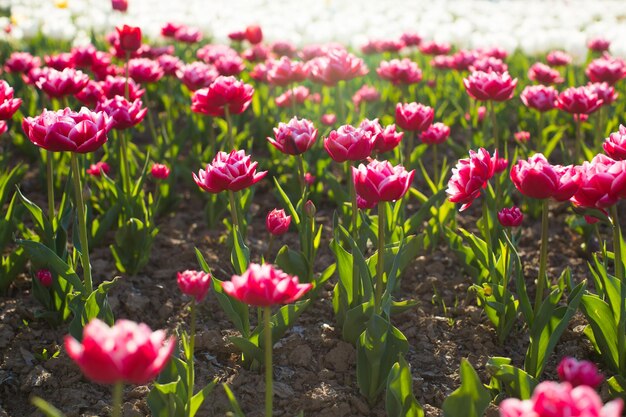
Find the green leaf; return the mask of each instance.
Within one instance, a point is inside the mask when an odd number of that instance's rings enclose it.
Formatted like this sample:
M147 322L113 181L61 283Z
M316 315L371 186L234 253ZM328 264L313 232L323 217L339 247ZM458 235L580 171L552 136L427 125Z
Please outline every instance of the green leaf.
M78 340L82 340L82 328L94 318L98 318L110 326L114 324L114 317L108 301L107 295L110 288L115 285L119 277L115 277L112 281L105 281L85 299L80 295L76 296L71 300L69 305L74 315L69 327L70 334Z
M282 270L290 275L294 275L300 278L300 282L310 282L312 278L308 276L309 274L308 262L302 252L292 250L285 244L279 251L276 257L275 264Z
M387 381L385 406L388 417L424 417L424 411L413 394L413 389L412 378L409 365L401 354L399 360L393 366L389 374Z
M245 415L242 411L235 396L226 383L222 384L222 385L227 397L234 415L234 417L245 417Z
M212 391L217 384L218 379L216 378L208 384L201 390L194 395L191 400L190 413L189 417L194 417L200 407L206 398Z
M240 275L244 273L247 269L249 264L250 254L249 248L246 246L242 236L238 228L234 228L233 241L233 248L231 254L231 262L234 268L236 273Z
M288 208L289 213L292 217L294 223L299 231L301 221L298 215L297 211L291 202L291 201L281 186L276 177L274 177L274 182L278 191L281 200L284 206Z
M511 365L511 359L502 357L492 357L487 362L486 367L489 373L503 385L507 394L512 397L519 398L523 400L530 398L534 389L539 382L534 378L523 370Z
M65 415L59 410L41 398L36 396L31 399L31 403L36 407L47 417L65 417Z
M580 306L589 323L589 328L592 332L594 345L599 354L601 354L603 359L615 372L619 371L618 333L618 329L613 318L614 313L606 302L594 294L586 293L582 297Z
M76 289L82 293L85 291L83 284L74 270L68 264L58 257L56 253L42 243L29 240L18 240L16 242L23 247L32 262L41 267L46 267L60 277L70 282L74 287Z
M249 310L247 305L227 295L223 290L221 281L214 277L212 277L212 285L216 299L224 311L229 319L234 325L236 329L240 331L243 337L248 337L250 333L249 314Z
M462 359L460 369L461 386L447 397L444 401L442 407L444 417L483 417L485 411L491 401L491 396L488 389L481 382L476 372L467 359Z

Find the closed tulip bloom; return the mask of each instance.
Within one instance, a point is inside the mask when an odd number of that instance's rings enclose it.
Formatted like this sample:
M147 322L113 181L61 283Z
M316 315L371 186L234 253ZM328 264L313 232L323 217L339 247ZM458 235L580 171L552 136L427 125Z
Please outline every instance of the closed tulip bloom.
M500 417L617 417L621 416L623 405L622 399L617 399L603 405L601 398L595 390L588 386L573 387L569 382L560 383L551 381L544 381L537 385L531 398L527 400L521 400L514 398L506 399L500 403Z
M548 53L546 57L546 60L550 66L555 67L563 66L567 66L572 60L571 56L562 51L556 50Z
M167 54L165 54L158 57L157 61L166 76L177 76L177 72L183 68L183 63L178 57Z
M228 34L228 38L236 42L241 42L245 40L246 38L246 34L245 30L237 30L229 33Z
M349 125L342 125L339 129L331 131L328 136L324 140L324 147L331 158L336 162L355 161L363 160L370 156L374 143L371 137L371 133Z
M267 140L277 149L285 154L294 155L302 154L313 146L317 137L318 132L311 121L304 119L298 119L294 116L288 123L279 123L278 127L273 129L275 138L268 137Z
M47 288L51 287L53 283L53 277L51 272L47 269L41 269L37 271L35 275L37 279L40 283L41 285Z
M120 96L125 97L126 78L122 77L107 76L105 80L101 82L102 89L106 97L110 99L115 98L115 96ZM145 92L136 82L129 78L128 83L129 99L133 101L142 97Z
M523 215L521 211L518 207L514 206L510 208L504 208L499 211L497 215L499 223L504 227L516 227L520 226L523 220Z
M20 106L22 102L22 100L18 98L14 98L14 91L12 87L4 80L0 80L0 120L8 120L12 118L14 114Z
M560 380L564 382L569 382L574 387L582 385L585 385L595 389L603 382L604 378L598 371L596 365L592 362L585 360L579 361L572 357L564 357L558 365L557 370Z
M231 281L222 282L223 291L227 294L243 303L259 307L267 307L276 305L293 303L299 299L312 288L312 284L308 283L304 284L299 283L298 277L289 275L269 264L262 265L251 263L246 271L240 276L236 275L232 276Z
M42 74L44 75L35 82L36 86L45 92L50 98L59 98L76 94L82 90L86 86L89 81L89 76L81 71L70 68L67 68L62 71L51 69Z
M506 101L513 97L515 88L517 84L517 79L512 79L507 72L501 73L476 71L463 80L464 85L467 92L470 96L477 100L482 101L492 100L493 101Z
M592 51L597 52L603 52L608 51L611 42L608 40L601 37L597 37L589 40L587 44L588 48Z
M61 71L66 68L75 68L74 55L68 52L63 52L65 53L61 53L53 55L48 55L44 56L44 60L46 65L59 71Z
M308 75L308 67L303 62L297 61L293 61L284 56L279 60L272 61L268 66L267 77L267 81L271 84L279 86L284 86L300 82L306 79Z
M90 80L87 84L81 91L73 96L80 101L84 105L91 108L95 107L101 101L105 99L104 91L100 83L96 81Z
M251 25L245 28L245 39L250 43L254 45L261 43L263 39L263 33L261 27L257 25Z
M450 44L444 42L428 41L424 41L419 45L419 49L422 54L429 55L446 55L450 52L451 48Z
M126 12L128 8L128 0L113 0L111 1L112 7L112 9L115 10L122 12Z
M383 153L388 152L394 149L399 145L402 140L404 133L402 132L397 132L395 124L392 124L387 126L379 132L374 141L374 148L373 148L376 152Z
M284 234L288 231L292 218L290 215L286 215L285 211L282 209L274 209L267 214L266 221L266 227L269 233L275 236L278 236Z
M219 74L215 68L200 61L182 66L176 73L177 76L188 89L192 91L195 91L200 89L209 87L219 75Z
M611 104L616 101L619 96L614 87L609 84L605 82L600 83L588 83L587 86L589 88L602 100L602 105L607 106Z
M101 161L98 162L90 165L90 166L86 171L87 174L94 177L101 177L103 173L106 175L108 175L110 171L110 167L108 163Z
M607 54L602 57L594 60L590 62L585 72L588 78L593 82L605 82L611 85L613 85L626 76L626 62L620 58L614 58Z
M142 33L140 28L126 25L121 26L123 27L115 27L118 35L120 48L127 53L134 52L140 48L141 44Z
M570 87L559 94L557 98L557 107L562 110L572 114L590 114L599 109L603 102L592 89L586 86L579 87Z
M163 77L164 73L157 61L146 58L133 58L128 63L128 70L130 78L139 83L155 83Z
M444 124L440 122L430 125L426 130L421 133L420 138L422 142L429 145L433 145L440 144L446 141L450 134L450 128Z
M394 59L390 61L382 61L377 70L377 74L382 78L389 81L394 85L405 84L405 85L419 83L422 79L422 72L416 63L407 58L401 59L403 60Z
M150 172L152 177L156 179L166 179L169 177L171 170L165 164L155 163L154 163L151 168Z
M337 119L336 115L331 113L327 114L325 114L321 116L321 123L327 126L332 126L336 123Z
M551 165L541 153L532 156L527 160L518 160L517 164L512 167L510 177L517 189L523 194L529 197L538 199L553 198L558 201L565 201L572 197L578 190L578 170L572 166L567 166Z
M495 162L494 174L498 174L504 172L508 167L509 162L508 159L499 157Z
M206 296L210 288L211 282L211 275L207 272L192 270L185 270L185 271L177 273L177 283L179 288L183 294L193 297L197 302L201 302Z
M574 204L581 207L604 209L613 205L621 198L626 198L626 162L622 161L616 161L602 154L598 154L590 162L586 161L578 169L579 174L578 181L579 187L577 191L571 199Z
M75 112L67 108L56 112L44 110L42 114L36 117L25 117L21 126L31 142L40 147L50 151L67 151L79 153L85 153L92 152L100 148L107 140L107 134L111 127L112 123L108 116L102 112L93 112L84 107L79 112Z
M469 158L460 159L455 168L452 169L452 175L448 183L446 192L450 201L454 203L462 203L460 211L467 209L480 194L481 190L487 186L488 180L492 178L495 172L496 159L497 161L497 149L492 157L485 148L480 148L478 152L470 150L469 154Z
M415 174L414 170L408 171L401 165L394 166L387 161L372 160L366 165L360 164L358 168L352 167L354 184L357 194L368 202L395 201L403 197L409 188L413 180Z
M142 108L142 102L140 99L130 102L123 97L117 96L111 99L108 99L98 104L97 111L103 111L110 117L113 123L113 128L117 130L123 130L137 125L143 120L147 113L148 109L146 108Z
M153 332L146 324L140 324L127 320L118 320L112 328L97 318L91 320L83 329L83 337L81 343L69 335L65 337L65 348L70 358L76 362L86 377L97 383L103 384L126 383L142 385L154 380L165 366L170 358L175 345L175 337L166 338L165 332L161 330Z
M556 108L556 104L558 96L558 91L550 86L537 85L535 86L529 86L525 87L520 96L520 98L524 105L530 108L543 112Z
M208 88L198 90L193 94L191 107L192 111L213 116L224 116L224 107L228 107L230 114L239 114L243 112L247 109L251 102L254 89L251 85L246 84L232 77L219 76Z
M242 57L246 60L250 62L260 62L265 61L269 58L271 54L271 50L266 46L262 44L257 44L248 49L242 53Z
M239 191L253 185L265 177L268 171L256 172L257 162L251 162L250 156L246 155L244 150L238 151L234 150L229 153L219 151L211 163L207 165L206 171L201 169L197 175L193 173L194 180L199 187L208 192L217 193L227 190L232 191Z
M175 40L185 43L190 44L196 43L201 41L203 37L202 32L197 28L183 25L175 32L174 36Z
M605 139L603 146L605 153L611 158L615 160L626 160L626 127L620 124L618 131L611 133L609 137Z
M528 76L530 80L538 82L545 85L556 84L561 84L564 80L559 71L554 69L549 66L539 62L537 62L530 67L528 71Z
M12 73L27 73L33 68L41 66L41 61L39 57L36 57L27 52L13 52L5 62L4 67L5 71Z
M424 131L431 125L434 118L434 109L428 106L426 106L420 103L413 102L411 103L397 103L396 107L395 116L396 124L405 130L412 131Z
M330 86L336 85L339 81L346 80L350 80L367 74L368 70L364 62L359 58L343 49L335 48L329 51L325 56L310 61L310 75L313 81Z

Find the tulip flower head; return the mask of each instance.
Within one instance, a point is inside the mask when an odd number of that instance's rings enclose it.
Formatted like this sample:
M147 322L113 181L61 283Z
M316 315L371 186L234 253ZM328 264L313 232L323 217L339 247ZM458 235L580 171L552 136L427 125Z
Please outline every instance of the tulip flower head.
M101 161L98 162L90 165L90 166L86 171L87 174L92 176L95 177L101 177L102 175L103 174L108 175L111 169L109 164L105 162Z
M48 55L44 56L44 61L47 66L55 69L61 71L66 68L75 68L74 55L68 52L64 52L66 53L61 53L53 55Z
M39 57L36 57L27 52L13 52L5 62L4 67L5 71L12 73L28 73L33 68L41 66L41 61Z
M329 113L321 116L321 123L327 126L332 126L336 123L337 119L336 115L331 113Z
M528 142L530 139L530 133L527 131L519 131L514 133L514 138L517 142L524 143Z
M174 33L174 40L185 43L190 44L196 43L201 41L203 37L202 32L198 28L181 25L178 30Z
M105 80L100 83L105 96L109 99L115 98L115 96L120 96L125 97L126 81L125 77L111 76L107 76ZM142 97L145 92L135 81L129 78L128 81L129 100L133 101Z
M189 270L185 270L185 271L177 273L177 283L179 288L183 294L188 295L194 298L196 302L201 302L206 296L210 288L211 282L211 275L208 273L203 271Z
M268 64L267 81L271 84L279 86L286 86L295 83L303 82L308 76L308 67L303 62L297 61L293 61L284 55L280 60L276 60Z
M292 218L290 215L286 215L285 211L282 209L275 209L270 211L266 217L266 227L269 233L275 236L283 235L288 231Z
M373 149L377 152L382 153L388 152L396 148L400 143L404 135L404 132L397 132L395 124L392 124L387 126L379 132L376 136L374 140L374 145Z
M590 62L585 72L590 81L595 83L598 82L605 82L611 85L615 84L620 80L626 77L626 61L620 58L611 57L610 55L606 54L602 57L594 60Z
M408 171L401 165L394 166L387 161L372 160L366 165L360 164L358 168L352 167L353 178L356 191L359 196L371 204L383 201L396 201L403 197L408 190L413 180L415 174L414 170Z
M545 85L558 84L562 83L564 80L559 71L554 69L549 66L539 62L532 65L528 71L528 76L530 80L538 82Z
M175 337L166 338L165 332L161 330L153 332L146 324L140 324L127 320L118 320L112 328L97 318L91 320L83 329L83 338L81 343L69 335L65 337L65 348L71 359L78 364L85 376L96 383L105 384L113 384L121 382L140 385L145 384L155 379L165 366L170 358L175 345Z
M262 42L263 38L263 33L261 27L257 25L249 25L245 30L245 39L250 43L254 45L259 44Z
M122 12L126 12L128 8L128 0L113 0L111 1L112 9L114 10Z
M81 91L73 96L80 101L84 105L88 107L96 107L99 102L105 99L104 91L100 83L96 81L90 80L87 84Z
M501 59L493 57L488 56L484 56L478 58L470 65L468 69L472 72L478 71L502 73L508 71L508 66Z
M313 81L330 86L336 85L339 81L346 80L350 80L367 74L368 70L363 60L357 57L343 49L335 48L329 51L325 56L314 59L310 63L310 76Z
M418 83L422 80L422 72L416 63L407 58L401 59L403 60L394 59L390 61L382 61L377 69L377 73L381 78L390 81L393 85L398 85L402 84L406 85Z
M537 85L535 86L529 86L525 87L520 96L520 98L524 105L530 108L543 112L556 108L558 95L558 91L550 86Z
M524 216L519 208L515 206L509 208L504 208L499 211L497 215L499 223L504 227L518 227L521 225Z
M49 69L41 73L41 76L35 80L36 86L45 92L50 98L59 98L79 93L87 84L89 81L89 76L81 71L71 68L67 68L61 71L50 68Z
M590 161L585 161L578 169L579 174L577 181L579 188L570 200L577 206L589 208L597 208L603 210L615 204L620 199L626 197L626 161L616 161L602 154L598 154Z
M598 371L596 365L592 362L585 360L579 361L572 357L564 357L559 364L557 368L558 375L561 381L570 383L574 387L582 385L588 386L595 389L604 381L604 377Z
M419 49L422 54L429 55L447 55L451 49L451 45L447 43L443 42L439 43L435 41L424 41L419 45Z
M120 27L116 27L117 34L119 39L119 45L121 49L127 53L135 52L140 48L141 44L142 33L140 28L126 25Z
M177 31L183 27L183 25L171 22L167 22L164 26L161 27L161 34L163 37L174 38L175 35Z
M571 87L561 92L557 98L557 107L561 110L576 115L585 114L587 115L592 113L599 109L603 102L595 92L595 91L587 86L582 86L580 87Z
M35 276L42 286L47 288L51 287L53 283L53 279L52 274L48 269L41 269L36 272Z
M452 169L452 175L449 181L446 192L450 201L454 203L462 203L460 211L467 209L480 194L481 190L487 186L488 180L492 178L495 172L496 164L498 158L497 149L492 157L483 147L477 152L470 150L469 154L469 158L460 159L455 168Z
M411 103L397 103L396 107L395 116L396 124L406 131L424 131L430 127L434 118L434 109L428 106L426 106L420 103L413 102Z
M168 168L165 164L155 163L154 163L151 168L150 172L152 177L160 180L167 179L169 176L171 171L169 167Z
M433 124L420 134L420 140L424 143L429 145L433 145L440 144L446 141L450 134L450 128L444 124L440 122Z
M526 196L533 198L540 199L553 198L558 201L565 201L572 197L578 190L578 170L572 166L551 165L544 156L543 154L538 153L525 160L518 160L517 164L512 167L510 174L510 178L517 189Z
M339 129L331 131L328 136L324 140L324 147L331 158L336 162L355 161L363 160L370 156L374 143L370 132L348 125L342 125Z
M269 264L262 265L251 263L246 271L241 276L235 275L229 281L223 282L222 285L224 292L234 298L244 303L259 307L267 307L276 305L293 303L299 299L312 288L312 284L308 283L304 284L299 283L298 277L289 275Z
M254 91L253 87L240 81L232 77L219 76L209 87L195 91L192 97L191 111L206 114L213 116L224 116L224 108L227 107L230 114L238 114L242 113L247 109L251 102Z
M19 98L14 98L14 91L12 87L4 80L0 80L0 120L7 120L11 119L17 110L20 106L23 101Z
M572 60L571 56L563 51L556 50L548 53L546 57L546 60L551 67L555 67L566 66L570 64Z
M602 106L608 106L615 102L619 96L615 89L615 87L605 82L599 83L588 83L587 87L593 91L602 101Z
M115 96L114 98L105 100L99 103L96 109L105 113L110 117L113 122L113 128L117 130L124 130L137 125L143 120L147 113L148 109L146 108L142 108L142 102L139 98L131 102L120 96Z
M600 37L597 37L590 39L587 44L587 46L591 51L598 52L603 52L608 51L609 48L611 43L610 41L604 38Z
M158 81L163 77L164 73L158 62L148 58L133 58L128 63L128 70L130 78L139 83L154 83Z
M315 128L312 122L306 119L298 119L294 116L288 123L279 123L278 127L273 129L275 138L268 137L267 140L277 149L285 154L294 155L302 154L313 146L317 137L318 132Z
M250 156L246 155L244 150L237 151L233 150L228 154L224 152L220 152L216 155L211 164L207 165L206 170L200 170L197 175L193 172L193 179L200 188L211 193L218 193L226 190L231 191L239 191L253 185L266 176L267 171L260 172L256 172L257 162L251 162Z
M488 72L476 71L463 80L464 85L467 92L472 98L481 101L506 101L513 97L515 88L517 84L517 79L512 79L507 72L500 73L494 72Z
M202 88L207 88L215 81L219 74L215 68L202 62L197 61L187 65L183 65L176 71L176 75L189 90L196 91Z

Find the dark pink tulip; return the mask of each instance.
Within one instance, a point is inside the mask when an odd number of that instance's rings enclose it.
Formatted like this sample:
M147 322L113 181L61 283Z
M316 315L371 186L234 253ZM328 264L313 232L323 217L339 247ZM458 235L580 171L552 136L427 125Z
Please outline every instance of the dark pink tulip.
M417 33L413 32L405 32L401 35L400 40L407 46L419 46L422 41L422 37Z
M317 137L318 132L311 121L304 119L298 119L294 116L288 123L279 123L278 127L273 129L275 138L268 137L267 140L277 149L285 154L294 155L302 154L313 146Z
M324 140L324 147L332 159L337 162L354 161L358 161L363 160L370 156L374 143L369 132L363 130L349 125L342 125L339 129L331 131L328 136Z
M43 286L47 288L51 287L53 283L53 277L51 272L47 269L41 269L37 271L35 275L37 279L41 284Z
M310 76L313 81L330 86L336 85L339 81L346 80L350 80L367 74L368 70L363 60L342 49L334 48L329 51L325 56L310 61Z
M27 52L13 52L5 62L4 67L5 71L12 73L27 73L33 68L41 66L41 61L39 57L35 57Z
M603 103L594 90L586 86L579 87L570 87L559 94L557 98L557 107L562 110L572 114L589 114L595 112Z
M292 218L290 215L286 215L285 211L282 209L275 209L270 211L266 217L266 228L269 233L275 236L278 236L284 234L288 231Z
M171 22L167 22L164 26L161 27L161 34L163 37L174 38L175 35L177 31L183 27L183 26L184 25Z
M588 386L595 389L603 382L604 378L598 371L596 365L592 362L585 360L579 361L572 357L564 357L558 365L557 370L560 380L564 382L568 382L574 387L582 385Z
M377 70L377 74L382 78L389 81L395 85L403 84L405 85L419 83L422 79L422 72L416 63L407 58L401 59L403 60L393 59L390 61L382 61Z
M184 65L176 72L176 75L190 91L196 91L200 89L209 87L217 78L219 74L214 67L199 61Z
M85 153L92 152L100 148L107 140L107 134L111 127L112 123L108 116L102 112L93 112L84 107L77 113L68 108L54 112L46 110L40 115L36 117L25 117L22 123L22 127L27 137L36 145L50 151L68 151L78 153Z
M190 44L196 43L201 41L203 37L202 32L198 28L185 26L183 25L175 32L174 37L177 41L185 43Z
M244 150L238 151L234 150L229 153L219 151L211 163L207 165L206 171L201 169L197 175L193 172L193 178L197 185L204 190L211 193L218 193L226 190L231 191L239 191L253 185L266 176L267 171L260 172L256 173L257 162L251 162L250 156L246 155Z
M509 162L508 159L504 158L498 158L495 162L494 174L498 174L504 172L508 167Z
M78 341L69 335L65 337L65 348L68 354L78 365L87 378L97 383L104 384L112 384L121 382L142 385L154 380L166 365L176 344L174 337L166 338L165 332L161 330L154 332L145 324L140 324L127 320L118 320L112 328L97 318L92 320L84 327L82 342Z
M497 156L497 149L492 157L485 148L480 148L478 152L471 150L469 152L469 158L460 159L454 169L452 169L452 175L449 181L446 192L450 201L454 203L462 203L461 211L467 209L480 194L481 190L487 186L488 180L492 178L495 172Z
M524 105L537 110L543 112L556 108L556 106L558 95L558 91L550 86L536 85L534 86L529 86L525 87L520 96L520 98Z
M109 99L111 99L117 96L125 97L126 79L123 77L107 76L105 81L101 81L101 86L105 96ZM128 80L129 95L129 99L133 101L142 97L145 92L140 86L131 79Z
M374 150L379 153L383 153L388 152L396 148L399 144L404 136L404 132L397 132L395 124L392 124L387 126L383 129L375 136L374 141Z
M142 102L140 99L130 102L121 96L117 96L111 99L108 99L99 103L96 110L106 113L111 119L113 123L113 128L117 130L123 130L137 125L143 120L148 110L147 108L142 108Z
M7 120L11 119L20 106L23 101L19 98L14 98L14 91L12 87L4 80L0 80L0 120Z
M368 201L359 195L357 195L357 205L358 209L363 210L371 209L375 207L378 203L375 201Z
M215 67L217 71L220 75L227 76L233 76L238 75L245 69L245 65L243 61L239 56L235 55L227 55L219 58L214 62Z
M177 76L177 72L183 67L183 63L178 57L167 54L165 54L158 57L157 61L166 76Z
M495 46L490 47L478 48L477 51L481 56L486 57L490 57L502 60L504 60L508 57L508 53L505 49Z
M308 172L304 174L304 179L307 185L311 186L312 185L315 183L316 177L310 173Z
M588 83L587 86L589 88L595 93L596 93L601 100L603 106L608 106L615 102L619 96L614 87L609 84L605 82L600 83Z
M433 124L420 134L420 140L424 143L429 145L433 145L440 144L446 141L450 134L450 128L444 124L440 122Z
M554 67L567 66L572 60L571 56L562 51L556 50L547 54L546 60L550 66Z
M443 42L439 43L434 41L424 41L419 45L419 49L422 54L429 55L446 55L450 52L451 48L450 44Z
M539 62L537 62L530 67L528 71L528 76L530 80L538 82L545 85L558 84L562 83L564 80L559 71L554 69L549 66Z
M246 38L246 34L245 30L237 30L232 32L228 33L228 38L236 42L241 42L245 40Z
M192 270L185 270L185 271L177 273L177 285L183 294L193 297L196 302L200 302L206 297L211 285L211 275L207 272Z
M476 60L478 58L478 54L474 51L460 50L453 55L452 56L452 68L458 71L467 71L473 64Z
M579 175L578 179L579 189L570 200L576 205L582 207L604 209L613 205L621 198L626 197L626 161L616 161L602 154L598 154L590 162L586 161L578 169Z
M150 173L153 178L158 179L167 179L169 176L171 171L169 167L168 168L165 164L155 163L154 163L151 168Z
M238 80L233 77L229 77L219 76L209 87L195 91L192 97L191 111L206 114L213 116L224 116L224 108L227 106L230 114L238 114L242 113L247 109L251 102L254 91L253 87Z
M397 103L396 107L395 116L396 124L406 131L424 131L431 125L434 118L434 109L428 106L426 106L420 103L413 102L411 103Z
M372 160L366 165L360 164L358 168L352 167L352 171L354 184L357 194L369 203L385 201L395 201L401 199L408 190L413 180L415 174L414 170L408 171L401 165L394 166L387 161Z
M518 160L517 164L512 167L510 174L510 178L517 189L526 196L533 198L540 199L553 198L558 201L564 201L569 199L577 192L579 175L577 168L570 165L565 167L557 165L553 166L546 159L543 154L538 153L532 156L527 160Z
M0 136L7 132L8 128L8 125L6 121L2 120L0 120Z
M478 71L502 73L508 71L508 66L501 59L488 56L478 57L470 66L469 69L472 72Z
M74 95L82 104L88 107L94 108L101 101L105 99L104 91L100 83L96 81L90 80L87 84L81 91Z
M626 63L623 59L612 57L606 53L603 57L596 59L589 63L585 73L592 82L605 82L611 85L613 85L626 76Z
M608 40L604 38L600 37L596 37L589 40L587 44L588 48L592 51L597 52L603 52L608 51L611 42Z
M98 162L90 165L90 166L86 171L87 174L92 176L95 177L101 177L102 174L108 175L110 171L110 167L108 163L101 161Z
M321 116L321 123L327 126L332 126L336 123L337 119L336 115L334 114L329 113Z
M67 68L75 68L75 63L73 58L73 54L67 52L63 52L65 53L61 53L54 55L48 55L44 56L44 60L46 65L59 71L61 71Z
M308 283L304 284L300 284L297 276L291 276L267 263L262 265L251 263L246 271L241 276L233 275L230 281L222 282L222 287L225 293L234 298L244 303L255 306L262 307L267 307L275 305L293 303L299 299L312 288L312 284Z
M128 69L130 78L139 83L155 83L163 77L164 73L157 61L146 58L133 58L128 63Z
M271 49L273 53L280 57L284 56L290 58L296 55L297 49L291 42L287 41L279 41L272 42Z
M37 87L44 91L49 97L58 98L76 94L82 90L87 84L89 80L89 76L85 74L81 71L70 68L67 68L62 71L58 71L53 69L46 70L36 82Z
M463 80L465 88L468 94L475 99L481 101L506 101L513 97L515 88L517 84L517 79L512 79L507 72L501 73L476 71Z
M136 51L140 48L141 44L142 33L140 28L126 25L120 27L116 27L117 32L119 41L119 46L121 50L127 53Z
M267 76L269 69L268 65L264 63L257 63L249 74L251 78L259 82L267 83L268 81Z
M626 160L626 127L620 124L618 132L611 133L609 137L605 139L603 146L605 153L611 158L615 160Z
M524 216L519 208L514 206L510 208L504 208L500 210L497 214L498 220L500 224L504 227L518 227L521 225Z
M115 10L122 12L126 12L128 8L128 0L113 0L111 1L112 9Z
M291 84L300 82L306 79L308 75L308 68L303 62L297 61L293 61L284 56L280 60L276 60L268 64L267 81L271 84L279 86L286 86Z
M71 58L73 63L75 67L82 68L89 68L93 65L94 61L94 57L97 51L94 45L90 44L86 44L88 45L72 47L71 52Z

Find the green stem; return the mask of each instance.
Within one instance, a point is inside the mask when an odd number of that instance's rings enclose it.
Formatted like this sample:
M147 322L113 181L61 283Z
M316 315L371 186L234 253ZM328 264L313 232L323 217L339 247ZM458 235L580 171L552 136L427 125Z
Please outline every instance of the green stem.
M54 193L54 188L53 165L53 153L50 151L46 151L47 180L47 186L48 208L48 216L51 223L53 223L55 214Z
M335 103L337 111L338 120L339 124L344 124L347 122L345 116L344 110L343 91L343 84L342 86L343 81L338 81L336 88L336 103Z
M543 149L544 145L543 133L544 131L545 117L543 112L539 112L539 124L538 122L539 128L539 149Z
M229 195L231 214L233 226L233 231L235 231L235 229L240 229L239 224L238 213L236 204L235 200L235 196L234 192L229 190L229 192L228 190ZM234 239L234 235L233 233L233 237Z
M304 204L306 199L306 185L305 176L306 172L304 167L304 163L302 154L296 155L297 165L298 163L299 178L298 178L301 190L302 199L302 203Z
M268 262L272 252L272 248L274 240L274 235L270 233L269 235L269 239L268 248L266 254L264 258L266 263Z
M617 205L616 204L611 207L610 211L611 219L613 223L613 233L614 253L615 275L619 281L624 282L624 273L622 261L621 256L621 230L619 222L618 215Z
M374 312L379 313L380 312L383 289L384 257L385 247L385 234L386 202L382 201L378 203L378 245L377 266L374 308Z
M129 82L129 62L131 54L128 50L126 53L125 66L125 98L130 101Z
M580 158L581 153L582 149L582 134L581 127L580 114L578 114L576 119L575 122L575 131L576 139L575 137L576 142L574 148L574 159L573 164L577 164Z
M493 101L489 101L490 113L491 120L492 124L492 133L494 142L494 146L496 150L498 149L500 144L499 141L498 133L497 120L495 108L495 105Z
M507 309L509 296L508 289L508 280L511 275L510 259L511 257L510 255L511 249L508 244L505 247L505 273L502 279L501 284L503 288L503 299L502 303L504 307L504 309L499 318L497 331L498 341L501 346L503 345L505 336L504 333L504 329L506 322ZM512 242L512 237L508 237L508 232L504 229L505 238L508 242Z
M86 295L87 296L91 294L93 290L89 253L86 222L85 209L83 198L81 180L81 174L79 169L78 156L76 153L71 153L71 164L74 186L79 229L79 237L81 248L81 261L84 272L83 282L85 287Z
M613 246L615 271L615 275L621 283L620 287L621 291L619 316L618 325L618 362L619 369L623 374L626 370L626 284L624 281L624 272L623 263L621 255L621 228L619 222L617 205L616 204L611 207L610 212L611 218L613 225Z
M228 106L224 106L224 117L226 121L227 125L227 135L229 142L230 150L234 150L235 148L234 135L233 130L232 119L229 110Z
M113 399L112 412L111 417L121 417L122 413L123 388L123 382L116 382L113 387Z
M265 413L266 417L272 417L273 401L273 383L272 360L272 350L273 346L270 320L271 314L271 307L265 306L263 312L264 319L265 359L265 383L266 387L265 398Z
M358 238L358 208L357 197L354 183L354 179L350 163L346 163L348 173L347 177L349 182L349 188L351 200L351 208L352 236L356 244ZM357 302L359 298L360 283L357 265L355 257L353 253L352 277L353 287L353 295L352 300L354 306Z
M188 417L192 417L191 403L193 395L194 387L194 356L195 344L196 322L196 302L195 297L191 303L191 309L190 338L189 347L190 353L188 358L188 389L187 391L188 395L187 408L188 414L187 412Z
M539 273L537 280L537 288L534 306L534 314L536 315L540 307L543 300L543 292L547 285L547 259L548 237L548 217L549 211L548 204L549 200L544 198L542 205L541 243Z
M147 115L148 123L152 137L154 142L157 146L159 150L159 160L163 160L165 156L166 148L164 143L159 143L159 137L155 126L154 119L152 112L149 105L150 103L150 99L148 94L148 90L146 88L145 98L146 96L146 107L148 108Z
M125 194L130 199L131 189L131 179L130 166L128 160L128 147L126 131L121 131L119 136L120 154L120 158L122 166L123 171L122 176L122 187Z
M434 144L432 150L433 148L433 168L435 184L437 186L439 186L439 177L438 156L438 148L437 144Z
M482 207L483 228L483 232L487 247L487 260L490 279L495 279L495 268L493 262L493 248L491 232L490 227L490 217L489 210L487 202L483 202ZM483 282L478 282L479 286Z
M411 164L411 155L414 148L414 138L415 134L413 131L409 131L408 133L407 131L407 141L405 145L405 158L404 165L408 171L409 168L410 170Z

